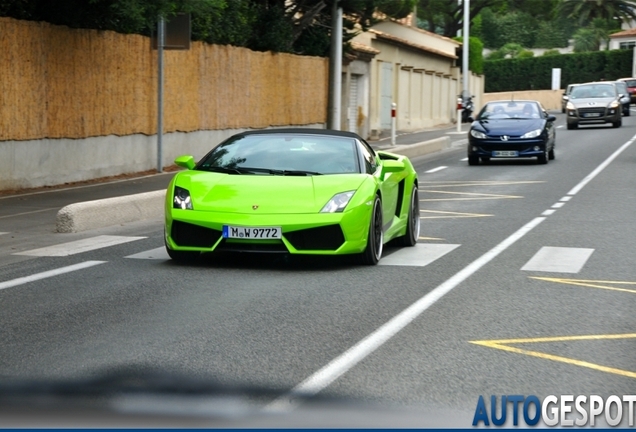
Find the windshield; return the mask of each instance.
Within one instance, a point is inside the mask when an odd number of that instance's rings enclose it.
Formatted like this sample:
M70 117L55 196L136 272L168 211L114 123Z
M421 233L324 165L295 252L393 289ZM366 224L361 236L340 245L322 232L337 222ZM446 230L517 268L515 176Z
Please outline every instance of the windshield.
M581 85L574 88L570 96L573 99L596 98L601 98L616 97L617 95L616 88L611 84L594 84L592 85Z
M226 172L230 174L271 174L298 173L316 174L359 173L359 166L357 162L356 143L354 139L344 137L304 134L256 134L254 135L243 135L220 144L200 161L196 168L197 170L218 171Z
M525 102L521 101L517 102L511 101L506 102L496 102L487 104L480 113L478 118L479 120L498 119L520 119L539 118L541 117L540 113L541 111L539 105L535 102Z

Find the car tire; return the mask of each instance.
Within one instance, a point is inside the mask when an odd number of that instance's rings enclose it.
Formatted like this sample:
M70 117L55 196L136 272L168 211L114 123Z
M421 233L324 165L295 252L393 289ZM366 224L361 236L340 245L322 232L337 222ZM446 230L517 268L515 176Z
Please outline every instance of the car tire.
M628 108L624 110L623 115L626 116L631 116L631 112L629 106Z
M550 160L554 160L555 158L555 150L553 146L552 148L548 153L548 159Z
M549 159L549 156L547 151L546 150L543 154L538 156L537 159L538 164L547 164Z
M383 247L382 206L380 198L376 195L374 202L370 220L367 244L364 252L359 255L359 260L362 265L376 265L381 258Z
M468 156L468 164L472 166L480 164L479 163L479 157L477 156Z
M567 123L567 129L569 130L573 130L578 128L578 124L576 123Z
M170 249L166 243L165 247L168 254L171 259L177 262L185 263L186 262L192 262L196 260L200 256L200 252L190 251L178 251Z
M617 120L619 121L612 122L613 129L614 128L618 128L622 126L622 119Z
M408 211L408 216L407 227L405 235L401 236L396 239L396 245L404 247L411 247L415 245L419 239L420 227L420 219L419 198L417 185L414 184L412 190L410 203Z

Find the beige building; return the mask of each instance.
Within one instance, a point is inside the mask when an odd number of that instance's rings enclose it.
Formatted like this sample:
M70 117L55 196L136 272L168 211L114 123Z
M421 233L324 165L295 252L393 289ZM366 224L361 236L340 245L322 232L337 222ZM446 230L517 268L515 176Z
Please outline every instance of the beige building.
M345 67L345 82L354 83L357 98L349 97L353 88L343 84L343 103L348 105L343 112L348 118L342 122L343 127L353 127L352 117L357 117L356 132L372 139L378 137L381 131L391 130L392 103L396 104L396 121L398 130L413 131L455 122L457 117L457 98L462 88L460 70L455 66L456 50L462 44L451 39L394 21L385 21L354 37L352 45L356 51L367 49L368 75L358 75ZM483 77L471 75L469 79L469 92L476 96L476 106L480 106L479 102L483 93ZM360 91L368 94L368 106L360 105L367 102L365 98L360 98ZM359 105L352 105L355 98Z

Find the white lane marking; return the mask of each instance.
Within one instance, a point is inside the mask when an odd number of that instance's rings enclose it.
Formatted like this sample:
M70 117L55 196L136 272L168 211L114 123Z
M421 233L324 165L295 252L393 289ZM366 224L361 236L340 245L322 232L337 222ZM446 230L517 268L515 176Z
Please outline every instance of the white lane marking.
M25 215L43 212L55 210L56 212L60 209L57 207L54 208L48 208L37 210L8 215L0 216L0 219Z
M381 265L404 266L417 266L422 267L431 263L460 246L459 244L430 244L420 243L412 247L402 248L393 253L382 258L378 264Z
M540 215L545 216L549 216L556 212L556 210L547 210L545 211Z
M265 410L278 411L284 411L295 408L300 402L296 395L312 395L318 393L352 368L382 345L445 295L519 240L546 219L545 217L536 217L499 244L424 296L336 358L296 386L288 393L276 399L266 406ZM616 157L636 139L636 134L629 142L624 145L570 191L569 195L574 195L579 191Z
M8 234L8 232L0 232L0 235Z
M594 249L584 248L550 247L541 247L541 249L520 269L524 271L535 271L565 273L578 273L582 268L594 251Z
M570 201L572 197L573 196L566 196L562 197L559 201L566 202Z
M468 157L464 158L459 160L463 162L468 160Z
M563 207L565 203L563 202L559 202L554 204L550 207L553 208L559 208Z
M557 126L557 128L563 128L564 126L565 125L561 125Z
M589 174L577 185L566 194L568 195L575 195L588 183L601 172L617 157L626 149L636 140L636 135L624 144L602 163L594 170Z
M12 287L47 278L75 271L105 263L107 261L86 261L81 263L39 273L3 282L0 282L0 290Z
M489 251L411 305L319 370L292 389L291 392L278 398L266 406L266 410L278 411L293 408L300 402L296 395L313 395L321 391L364 359L410 323L445 295L515 243L542 222L546 219L538 216L522 227Z
M15 253L12 255L41 256L47 256L51 257L62 256L67 256L120 244L134 241L146 238L147 237L117 236L104 235L75 241L51 246L32 250Z
M447 168L447 166L442 166L426 171L424 172L426 173L432 173L440 171Z
M167 253L166 248L162 246L162 247L157 248L149 250L135 254L127 256L124 258L139 259L144 259L165 260L169 260L170 258Z

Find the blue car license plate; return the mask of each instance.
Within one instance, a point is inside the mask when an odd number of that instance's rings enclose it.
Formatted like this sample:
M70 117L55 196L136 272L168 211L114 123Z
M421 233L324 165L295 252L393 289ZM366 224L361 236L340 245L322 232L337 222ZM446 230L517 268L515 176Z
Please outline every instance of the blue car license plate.
M516 157L518 156L518 152L516 151L493 151L492 153L492 157Z

